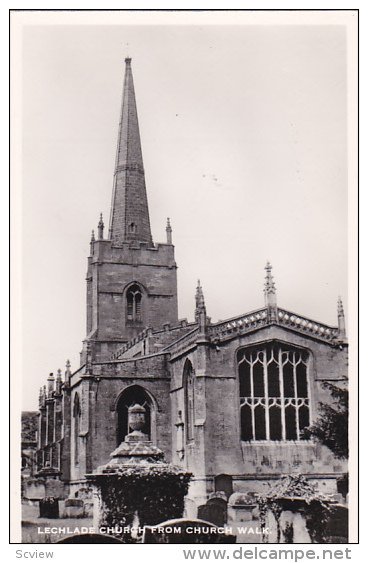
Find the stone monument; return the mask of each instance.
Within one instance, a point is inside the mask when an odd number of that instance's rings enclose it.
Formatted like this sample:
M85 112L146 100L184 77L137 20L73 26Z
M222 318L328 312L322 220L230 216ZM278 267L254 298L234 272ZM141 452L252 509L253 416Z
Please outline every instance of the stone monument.
M94 529L100 533L111 534L127 543L140 541L144 525L154 525L169 519L182 517L184 510L184 498L187 493L191 473L165 462L163 452L151 442L143 431L146 421L146 409L137 403L128 408L129 432L125 439L111 455L111 460L91 474L85 475L94 487Z

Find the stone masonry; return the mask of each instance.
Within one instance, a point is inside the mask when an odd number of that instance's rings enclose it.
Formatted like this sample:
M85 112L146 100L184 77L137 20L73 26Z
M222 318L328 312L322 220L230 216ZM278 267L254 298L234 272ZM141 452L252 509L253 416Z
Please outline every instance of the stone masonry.
M304 439L302 431L318 416L319 402L332 399L323 386L324 380L346 386L348 373L347 346L343 306L339 299L337 326L331 327L279 307L270 263L266 265L265 304L263 308L214 324L208 316L202 288L198 282L193 323L178 319L176 267L171 225L168 220L166 242L157 244L152 241L134 87L130 59L126 59L126 66L109 230L105 238L103 217L98 224L97 237L92 233L87 274L87 320L80 365L72 374L69 362L63 379L59 370L56 379L51 374L40 394L37 455L39 475L59 480L67 496L86 488L86 476L107 462L111 453L129 432L128 409L136 403L146 411L146 433L153 444L163 451L167 460L194 473L188 496L192 517L197 515L196 511L217 495L226 501L232 493L250 494L263 490L282 475L299 471L327 492L336 492L336 481L346 470L346 463L336 459L326 447Z

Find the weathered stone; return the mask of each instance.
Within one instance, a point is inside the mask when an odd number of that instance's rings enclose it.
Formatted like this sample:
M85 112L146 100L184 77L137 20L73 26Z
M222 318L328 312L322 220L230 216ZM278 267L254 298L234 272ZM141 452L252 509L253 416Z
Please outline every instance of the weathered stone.
M37 473L44 478L44 493L62 498L71 491L76 492L85 484L85 473L90 475L100 467L114 471L123 458L133 464L148 453L153 457L161 449L166 459L182 469L190 468L195 477L190 484L186 505L192 517L199 506L215 518L207 503L221 497L224 502L229 499L228 516L235 521L248 520L257 516L254 503L246 501L246 494L263 492L282 475L298 472L310 477L326 493L336 493L336 480L346 473L346 462L338 459L325 447L311 441L287 437L284 432L283 439L241 439L239 354L251 348L261 353L266 345L284 346L291 351L301 351L309 357L306 363L308 412L315 419L318 415L319 403L332 401L323 384L326 380L344 386L348 368L343 306L339 301L338 327L330 327L279 308L270 264L266 265L265 308L212 324L208 316L202 286L197 287L195 322L178 321L176 266L170 228L167 234L167 243L153 244L151 234L132 74L129 60L127 68L114 183L111 230L105 240L100 220L97 241L93 236L87 270L87 332L81 355L81 366L72 374L68 363L63 384L59 372L56 384L50 377L48 389L41 389L38 430ZM145 428L130 433L130 446L120 440L130 432L127 410L134 403L147 410L149 418ZM267 401L281 397L266 396L264 387L262 397L245 397L241 399L260 400L260 408L270 408ZM34 483L27 494L37 499L43 485ZM116 454L106 467L111 450ZM137 301L130 301L129 292L133 292ZM291 400L299 401L300 397L287 397Z

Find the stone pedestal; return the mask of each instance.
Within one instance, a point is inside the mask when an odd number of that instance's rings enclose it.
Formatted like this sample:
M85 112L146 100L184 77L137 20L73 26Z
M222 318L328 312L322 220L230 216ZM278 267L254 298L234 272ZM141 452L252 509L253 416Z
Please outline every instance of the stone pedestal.
M154 525L170 518L182 517L184 510L184 498L187 492L191 474L186 471L165 462L162 451L151 443L142 431L145 421L144 417L145 409L139 405L130 406L128 420L131 431L117 449L112 452L110 461L86 477L94 487L94 526L96 531L113 535L128 543L139 541L142 535L144 525Z

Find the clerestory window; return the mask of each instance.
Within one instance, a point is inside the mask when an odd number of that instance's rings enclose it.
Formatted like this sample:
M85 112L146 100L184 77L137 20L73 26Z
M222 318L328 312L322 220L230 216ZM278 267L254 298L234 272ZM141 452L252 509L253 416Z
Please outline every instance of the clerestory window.
M131 321L141 321L142 319L141 311L142 301L142 293L138 285L134 283L129 289L127 293L127 319Z
M310 424L310 404L308 384L308 364L309 356L307 352L290 348L284 345L273 343L262 347L243 349L238 354L238 364L240 399L241 438L243 441L266 440L298 440L303 439L302 430Z

